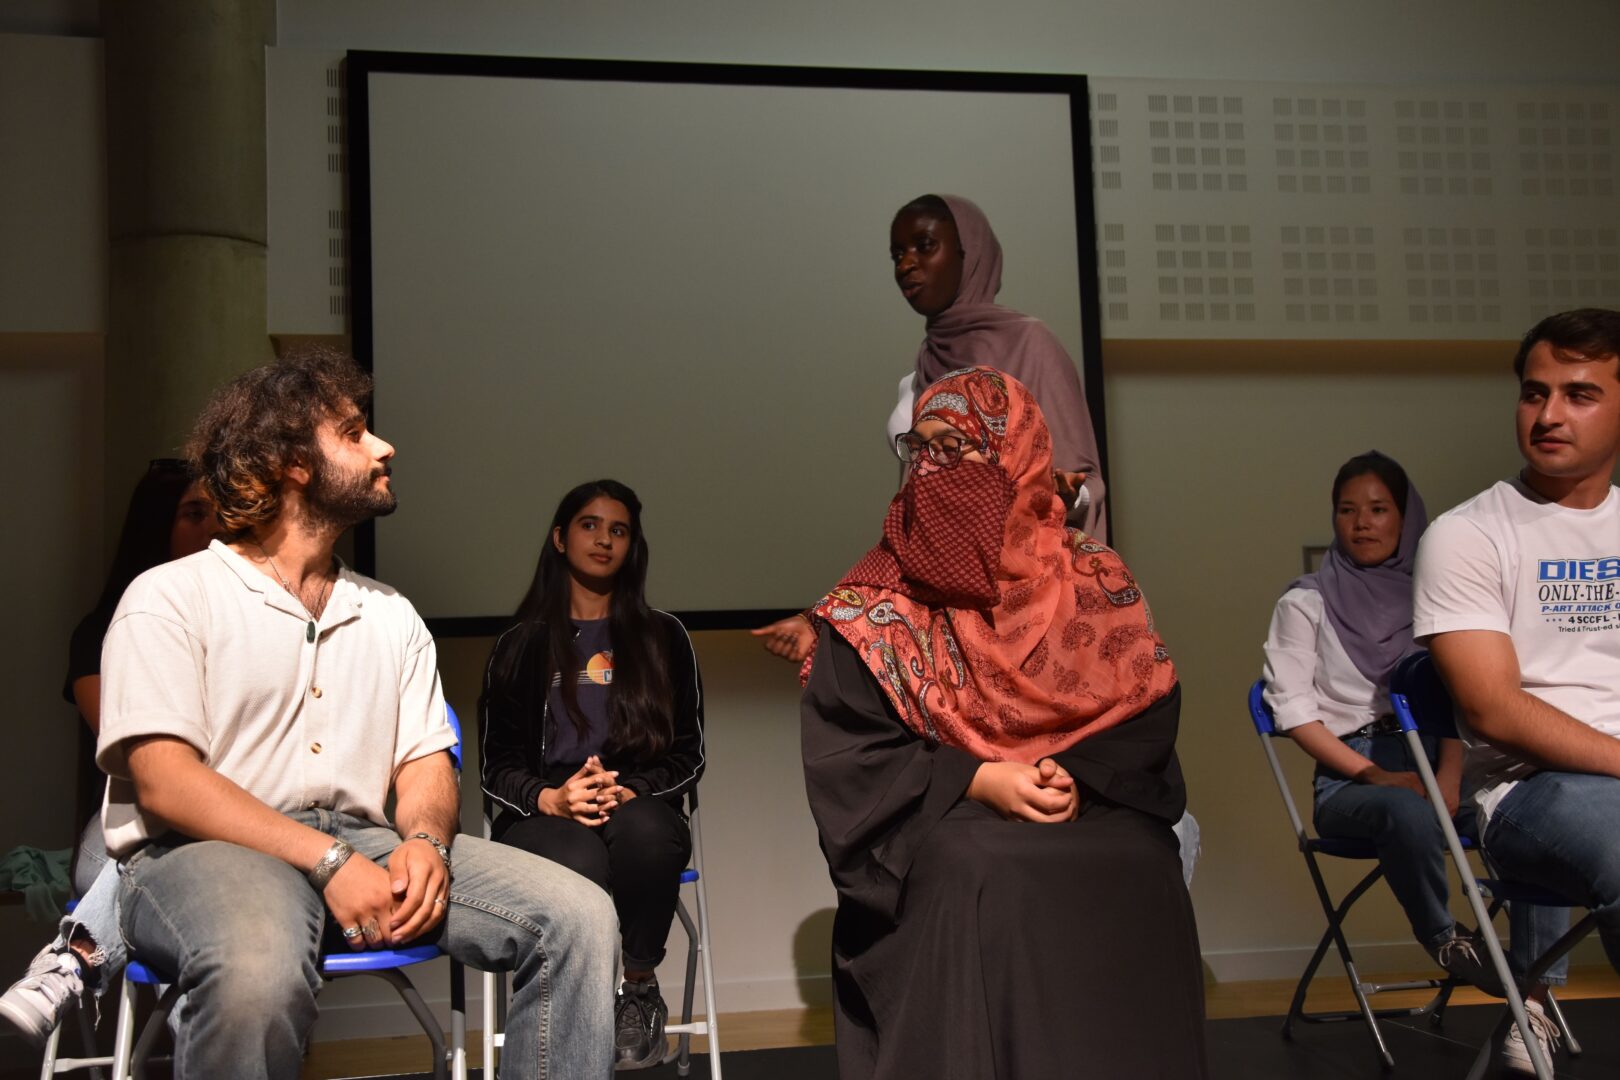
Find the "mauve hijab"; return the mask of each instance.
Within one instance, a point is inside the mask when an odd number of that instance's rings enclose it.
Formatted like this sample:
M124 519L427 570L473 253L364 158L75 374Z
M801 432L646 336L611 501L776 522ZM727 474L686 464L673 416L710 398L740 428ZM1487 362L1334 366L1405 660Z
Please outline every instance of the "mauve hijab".
M1085 531L1107 540L1107 522L1095 432L1076 367L1060 342L1040 320L993 302L1001 287L1002 249L984 212L970 200L956 195L940 195L952 214L963 251L963 274L957 297L948 309L927 320L926 335L917 355L914 387L917 393L949 373L974 366L988 366L1011 375L1028 389L1044 412L1052 439L1052 458L1055 468L1085 473L1092 503L1084 524Z
M1336 534L1319 571L1296 578L1287 588L1316 590L1322 594L1326 615L1348 656L1360 672L1380 690L1387 690L1389 676L1397 663L1416 648L1413 636L1413 572L1418 542L1428 523L1424 501L1409 480L1401 534L1395 554L1382 563L1368 567L1358 565L1342 548ZM1375 450L1361 456L1390 459Z

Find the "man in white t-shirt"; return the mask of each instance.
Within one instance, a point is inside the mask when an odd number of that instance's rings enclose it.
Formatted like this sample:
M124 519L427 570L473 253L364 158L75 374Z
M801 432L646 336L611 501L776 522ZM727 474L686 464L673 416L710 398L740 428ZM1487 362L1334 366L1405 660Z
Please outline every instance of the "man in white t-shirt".
M1415 575L1414 634L1427 645L1458 706L1460 733L1469 747L1466 783L1479 808L1484 845L1506 874L1562 893L1595 911L1609 960L1620 971L1620 492L1610 482L1620 451L1620 312L1586 308L1549 317L1526 334L1514 363L1520 386L1515 426L1524 469L1436 519L1421 541Z
M405 597L342 566L332 548L347 527L393 510L389 445L366 429L370 379L342 354L318 349L245 373L217 392L199 419L190 454L217 507L228 541L149 571L126 591L105 640L99 763L112 779L104 814L109 849L122 863L122 924L132 954L175 980L187 996L175 1056L177 1077L297 1078L320 984L316 955L323 942L359 950L429 942L475 967L516 971L501 1076L607 1077L612 1072L612 1018L618 936L613 906L601 888L557 864L457 832L460 799L433 640Z

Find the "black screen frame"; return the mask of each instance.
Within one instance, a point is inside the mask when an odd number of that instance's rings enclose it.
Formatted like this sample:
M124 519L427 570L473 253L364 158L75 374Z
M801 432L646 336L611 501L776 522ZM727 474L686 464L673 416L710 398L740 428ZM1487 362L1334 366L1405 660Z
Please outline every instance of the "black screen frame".
M352 351L361 368L372 372L374 360L369 79L374 73L741 86L1024 94L1068 97L1082 345L1081 365L1105 486L1110 475L1102 362L1100 289L1092 159L1090 94L1085 74L1044 74L624 61L354 50L345 55L351 321ZM674 612L690 630L753 628L793 613L786 609L725 609ZM491 636L511 625L511 615L426 618L429 628L436 636ZM355 528L354 545L356 568L368 576L376 573L376 527L368 521ZM374 398L370 421L376 423Z

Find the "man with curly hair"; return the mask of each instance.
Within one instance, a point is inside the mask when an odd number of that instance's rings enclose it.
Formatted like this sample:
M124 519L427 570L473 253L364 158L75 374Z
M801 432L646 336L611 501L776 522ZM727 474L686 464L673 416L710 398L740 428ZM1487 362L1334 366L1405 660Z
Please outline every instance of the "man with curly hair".
M332 552L344 529L395 509L389 470L394 448L366 428L371 380L345 355L318 348L245 373L220 390L204 409L188 449L225 525L226 540L140 576L126 592L106 636L99 762L113 779L105 815L109 850L123 862L123 927L133 954L174 978L187 997L175 1056L177 1077L296 1077L315 1012L322 941L358 950L427 942L478 968L515 970L502 1077L606 1077L613 1069L612 1003L618 937L613 907L601 888L554 863L458 834L459 789L448 749L453 745L431 637L410 603L392 589L347 569Z

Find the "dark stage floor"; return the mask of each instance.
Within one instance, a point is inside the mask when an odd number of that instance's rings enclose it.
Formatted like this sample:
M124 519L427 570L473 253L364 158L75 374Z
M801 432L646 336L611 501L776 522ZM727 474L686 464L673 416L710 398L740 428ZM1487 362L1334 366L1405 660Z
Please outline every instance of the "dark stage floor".
M1500 1014L1496 1006L1460 1006L1449 1009L1443 1029L1430 1028L1426 1018L1385 1021L1383 1026L1397 1065L1391 1074L1381 1071L1365 1029L1360 1024L1298 1025L1292 1043L1281 1040L1278 1017L1219 1020L1208 1024L1209 1059L1214 1080L1401 1080L1460 1080L1466 1073L1477 1050ZM1585 1050L1579 1059L1560 1053L1554 1062L1557 1076L1569 1080L1620 1079L1620 1000L1595 999L1564 1004L1564 1009ZM729 1080L837 1080L833 1048L823 1047L727 1052L724 1073ZM645 1080L676 1080L674 1064L634 1074ZM709 1080L707 1057L694 1055L690 1076L697 1080ZM1085 1077L1083 1047L1077 1047L1075 1077ZM426 1073L396 1077L391 1080L426 1080ZM1489 1077L1515 1077L1492 1067ZM0 1077L14 1076L9 1066L0 1070ZM155 1080L168 1072L160 1067L153 1070Z
M1382 1026L1396 1063L1393 1073L1383 1073L1374 1055L1372 1042L1362 1024L1296 1025L1292 1043L1279 1037L1280 1019L1275 1017L1214 1021L1208 1025L1209 1057L1212 1075L1219 1080L1367 1080L1382 1077L1446 1080L1464 1077L1478 1049L1498 1019L1501 1007L1471 1006L1448 1009L1443 1028L1431 1028L1425 1017L1383 1022ZM1620 1001L1600 999L1565 1003L1561 1005L1585 1052L1578 1059L1560 1052L1553 1062L1557 1077L1615 1080L1620 1073ZM1487 1077L1523 1075L1498 1070L1494 1065Z

